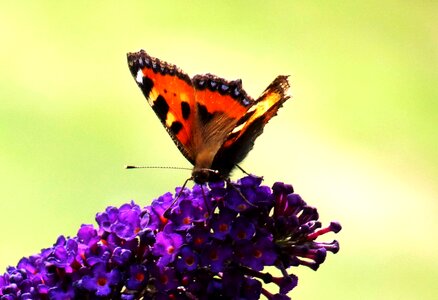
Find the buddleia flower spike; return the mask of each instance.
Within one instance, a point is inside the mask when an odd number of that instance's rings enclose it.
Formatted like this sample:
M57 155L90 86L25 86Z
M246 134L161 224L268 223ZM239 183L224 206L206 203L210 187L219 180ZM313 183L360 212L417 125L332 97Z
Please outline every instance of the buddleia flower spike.
M59 236L53 245L32 256L22 258L16 266L7 268L6 272L0 276L0 299L259 299L262 295L268 299L290 299L290 291L296 287L299 279L293 273L294 268L304 266L316 271L325 260L328 252L337 253L340 247L336 240L328 242L319 241L320 237L330 232L337 233L342 229L338 222L332 222L324 228L318 219L318 212L294 192L291 185L278 182L270 188L261 184L261 178L247 176L233 183L234 189L222 182L211 183L207 186L196 185L192 188L165 194L152 201L151 205L142 208L133 201L117 207L110 206L96 215L97 226L86 224L82 225L74 237ZM179 197L169 214L168 218L163 217L163 213L179 192ZM216 209L208 216L204 197L215 205ZM265 270L267 266L279 269L280 276L275 276ZM277 286L275 291L265 289L269 282ZM247 205L242 199L241 194L255 206Z

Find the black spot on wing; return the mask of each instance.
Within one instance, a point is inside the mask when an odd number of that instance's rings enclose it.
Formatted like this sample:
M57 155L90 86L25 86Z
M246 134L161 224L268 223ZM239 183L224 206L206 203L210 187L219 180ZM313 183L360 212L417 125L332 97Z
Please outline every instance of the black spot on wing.
M209 112L208 113L207 107L201 104L197 103L197 107L198 115L200 119L200 121L204 124L209 123L212 119L214 116L214 114Z
M169 106L165 99L162 95L159 95L155 101L154 100L153 105L152 107L155 112L159 118L163 123L165 123L167 115L169 111Z
M171 126L170 129L173 134L176 135L180 132L183 127L182 123L178 121L174 121Z
M136 57L135 54L131 53L129 53L127 54L128 66L133 77L135 78L139 69L141 69L144 64L144 60L141 58Z
M182 115L185 120L187 120L189 118L190 114L190 107L188 103L184 101L182 101L181 104Z
M151 79L147 77L143 77L142 84L141 83L140 87L142 91L145 96L145 97L149 98L149 95L152 89L154 84L152 80Z

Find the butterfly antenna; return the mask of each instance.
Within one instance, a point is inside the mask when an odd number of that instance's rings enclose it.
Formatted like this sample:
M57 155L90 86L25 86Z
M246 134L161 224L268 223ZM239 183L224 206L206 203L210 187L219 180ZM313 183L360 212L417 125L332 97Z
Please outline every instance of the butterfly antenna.
M169 169L186 170L192 170L192 168L181 167L163 166L139 166L131 165L127 165L126 164L125 169Z
M188 182L189 181L194 179L191 177L187 179L186 179L179 192L175 198L166 210L164 211L163 216L168 219L170 214L171 209L175 204L182 194Z

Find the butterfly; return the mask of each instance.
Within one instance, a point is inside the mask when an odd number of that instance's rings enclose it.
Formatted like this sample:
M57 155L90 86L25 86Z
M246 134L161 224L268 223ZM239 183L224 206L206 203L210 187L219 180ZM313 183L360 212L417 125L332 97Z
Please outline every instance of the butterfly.
M237 164L242 161L253 147L256 139L262 132L265 125L276 113L286 100L290 98L287 93L290 86L288 82L288 76L280 75L269 85L259 98L255 100L244 91L241 80L229 81L211 74L197 75L192 78L176 66L149 55L143 50L127 54L128 65L131 73L150 105L181 152L193 166L192 179L197 183L202 184L208 182L226 179Z

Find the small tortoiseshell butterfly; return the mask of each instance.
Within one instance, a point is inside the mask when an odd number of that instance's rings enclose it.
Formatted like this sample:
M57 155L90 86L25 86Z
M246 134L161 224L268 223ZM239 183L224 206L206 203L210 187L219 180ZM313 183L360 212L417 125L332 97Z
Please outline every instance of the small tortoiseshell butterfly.
M287 94L289 84L286 76L278 76L267 88L257 100L252 99L243 89L241 80L229 81L211 74L197 75L191 78L176 66L149 56L144 50L139 52L126 54L130 70L135 80L151 106L181 152L193 165L192 178L196 183L203 183L227 178L234 167L241 162L252 148L255 140L262 132L265 125L277 112L284 102L290 98Z

